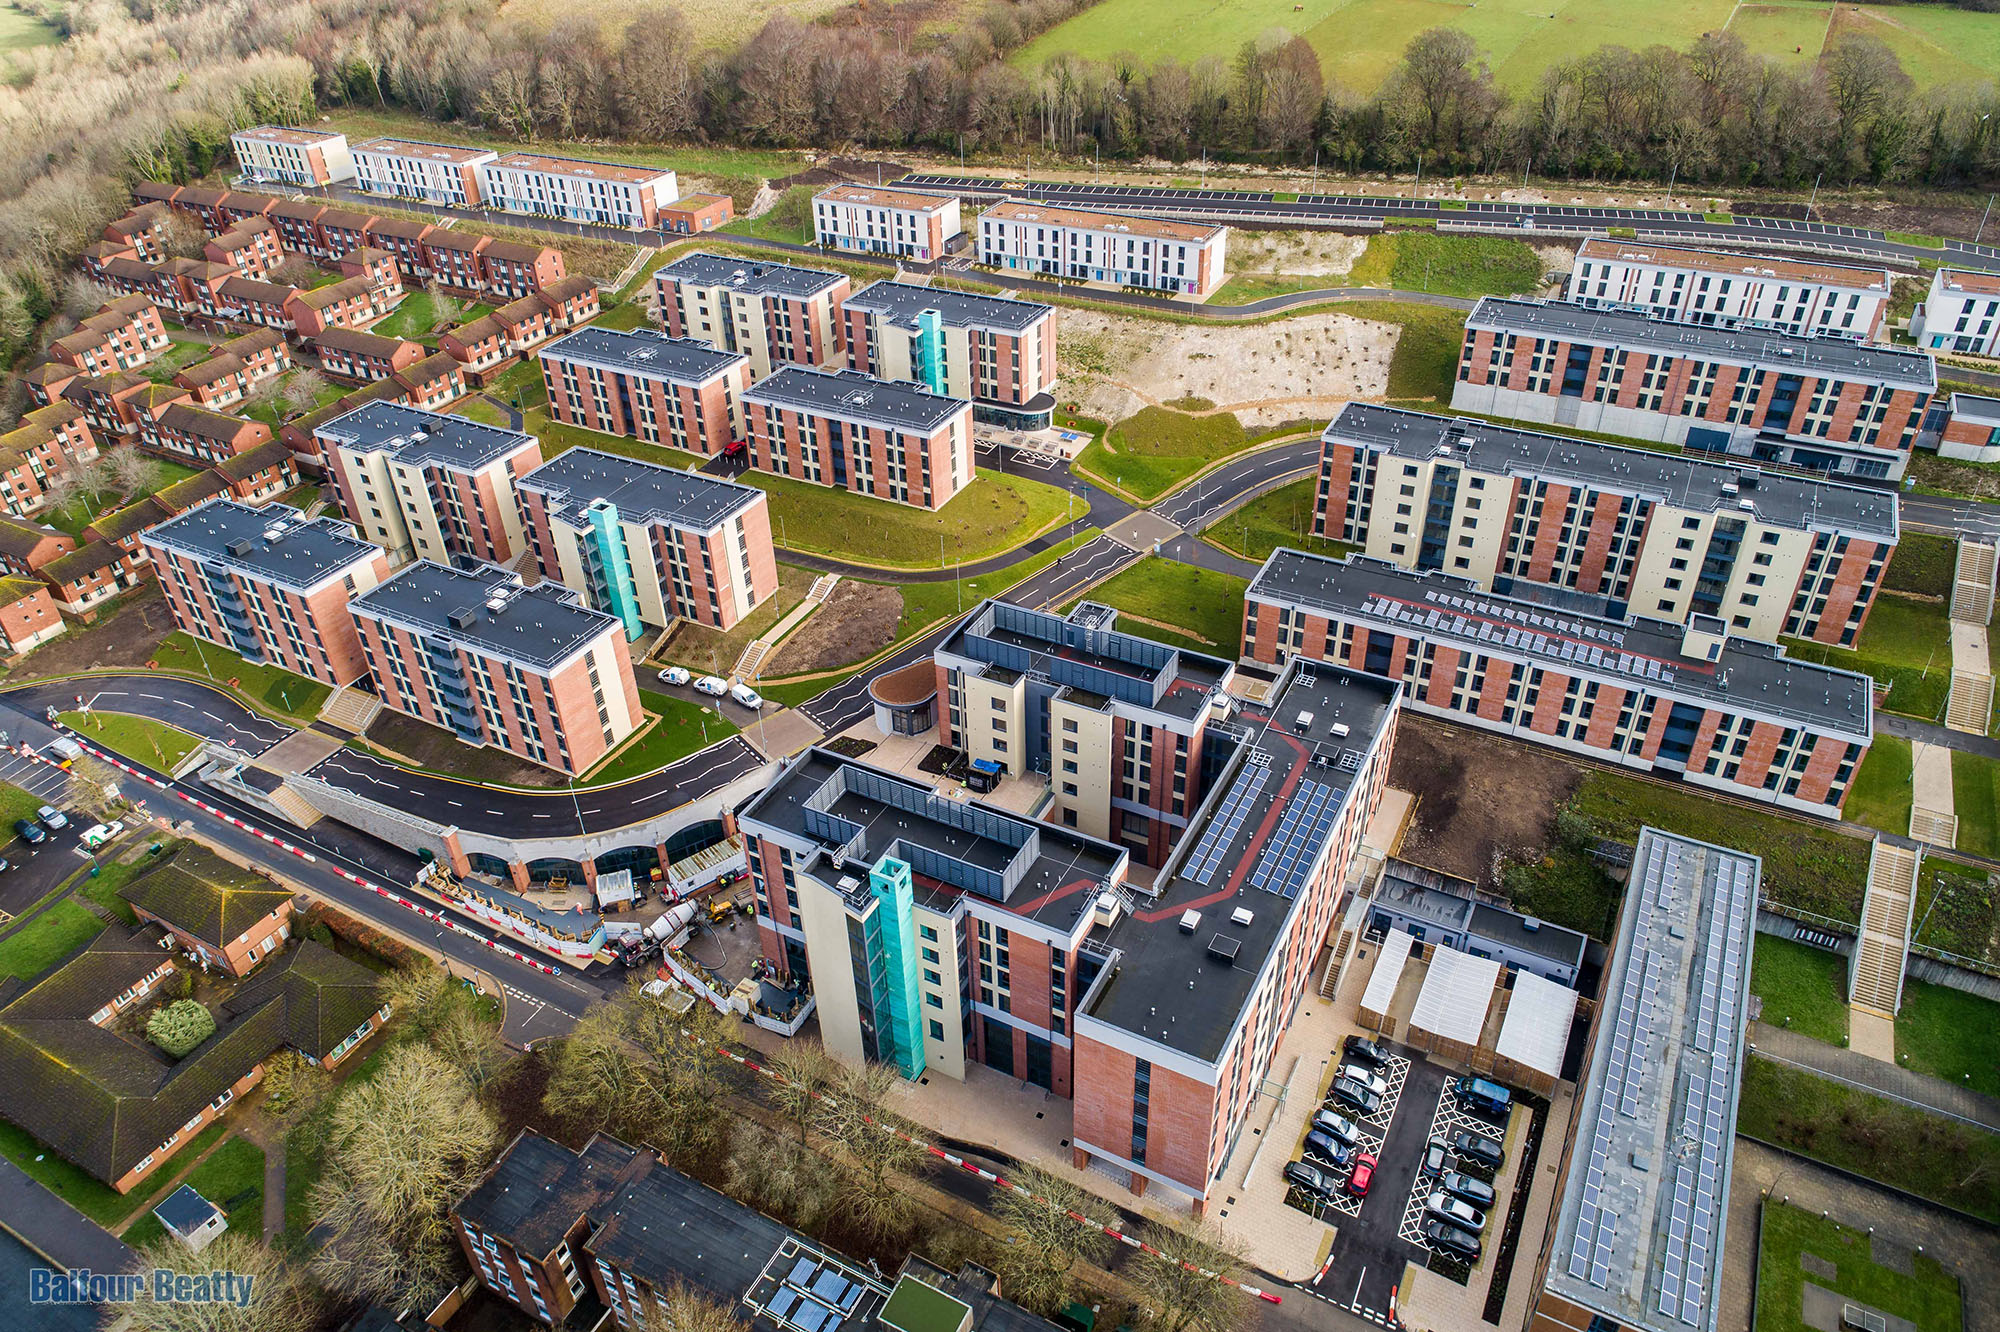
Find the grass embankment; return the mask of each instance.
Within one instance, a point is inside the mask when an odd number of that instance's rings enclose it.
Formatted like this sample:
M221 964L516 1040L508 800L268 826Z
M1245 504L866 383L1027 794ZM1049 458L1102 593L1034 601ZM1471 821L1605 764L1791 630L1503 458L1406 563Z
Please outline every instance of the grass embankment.
M1889 711L1933 721L1941 717L1949 690L1952 660L1948 612L1943 602L1922 601L1895 594L1879 594L1854 649L1844 649L1795 638L1783 640L1788 656L1867 674L1890 687L1884 706Z
M1848 1035L1848 1009L1845 997L1848 961L1840 955L1761 933L1755 936L1751 989L1762 1001L1761 1021L1831 1044L1844 1045Z
M1087 599L1112 606L1122 611L1117 626L1120 631L1231 660L1239 656L1244 593L1249 583L1244 579L1152 555L1089 591Z
M1921 865L1912 912L1912 936L1914 944L1969 958L2000 962L2000 902L1986 869L1954 863L1937 856L1927 857Z
M725 674L731 670L746 647L775 626L804 599L819 575L795 565L778 563L778 589L727 632L685 622L677 628L669 645L658 654L657 661L676 663L704 674Z
M1276 489L1228 513L1205 529L1202 535L1210 544L1242 558L1262 562L1277 548L1289 548L1340 558L1358 549L1346 543L1313 535L1317 478L1307 477Z
M657 719L650 729L590 774L580 786L604 786L642 776L736 733L739 728L715 711L684 699L640 688L640 699L646 711Z
M1958 820L1956 846L1961 851L1989 858L2000 858L2000 798L2000 763L1989 757L1956 750L1951 756L1955 814Z
M247 661L233 653L178 631L168 635L154 650L153 658L161 669L208 679L225 688L230 688L263 708L309 724L332 691L327 685L277 668Z
M1878 734L1854 779L1843 807L1843 818L1847 821L1899 836L1907 836L1913 801L1912 778L1913 765L1912 746L1907 739Z
M2000 1096L2000 1004L1970 993L1909 978L1904 981L1904 1004L1894 1023L1898 1061L1910 1069L1989 1096Z
M90 741L136 762L162 772L170 772L202 745L200 739L173 726L144 717L96 711L87 714L73 711L61 714L61 721Z
M1513 238L1398 230L1372 235L1348 272L1341 274L1238 271L1207 303L1211 305L1247 305L1274 296L1323 289L1360 288L1425 292L1464 298L1528 293L1538 289L1543 271L1540 258L1527 243Z
M1150 504L1210 466L1264 442L1318 432L1319 425L1301 421L1260 433L1249 432L1232 412L1185 412L1166 406L1150 406L1116 424L1086 445L1074 463L1074 470L1138 503Z
M1769 1198L1762 1203L1756 1288L1755 1325L1759 1332L1808 1332L1803 1315L1804 1255L1809 1254L1834 1267L1834 1276L1813 1273L1812 1281L1820 1287L1913 1324L1919 1332L1960 1332L1963 1321L1962 1297L1958 1280L1927 1254L1906 1254L1907 1272L1874 1261L1871 1234Z

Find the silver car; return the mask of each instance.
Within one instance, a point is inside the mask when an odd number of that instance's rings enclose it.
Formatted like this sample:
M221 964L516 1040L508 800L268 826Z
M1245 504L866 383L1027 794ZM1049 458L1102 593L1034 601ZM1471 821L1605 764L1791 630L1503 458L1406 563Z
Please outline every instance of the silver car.
M1440 1190L1432 1193L1426 1206L1428 1213L1476 1235L1483 1231L1486 1223L1486 1213L1464 1201Z

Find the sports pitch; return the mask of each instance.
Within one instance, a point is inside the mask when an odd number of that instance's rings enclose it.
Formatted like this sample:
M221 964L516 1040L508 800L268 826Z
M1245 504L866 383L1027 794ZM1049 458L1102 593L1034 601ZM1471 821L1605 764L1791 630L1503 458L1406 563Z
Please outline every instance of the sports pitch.
M1029 71L1064 49L1099 60L1126 50L1148 59L1170 52L1188 63L1210 53L1231 61L1243 43L1274 27L1304 36L1319 54L1326 75L1349 93L1372 93L1393 69L1410 37L1433 26L1458 26L1475 39L1500 83L1515 93L1532 89L1549 64L1585 55L1603 45L1620 44L1636 49L1661 41L1683 49L1704 33L1727 26L1756 53L1802 64L1815 60L1826 42L1850 30L1875 35L1899 55L1907 72L1921 86L1992 80L2000 69L2000 15L1928 5L1884 6L1812 3L1800 0L1753 4L1724 0L1682 0L1670 5L1651 0L1481 0L1471 4L1429 0L1105 0L1025 46L1013 62Z

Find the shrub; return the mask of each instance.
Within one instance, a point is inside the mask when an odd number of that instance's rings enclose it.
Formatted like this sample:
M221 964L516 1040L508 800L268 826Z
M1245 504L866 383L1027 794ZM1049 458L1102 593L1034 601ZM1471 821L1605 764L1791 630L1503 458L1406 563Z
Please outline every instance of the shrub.
M194 979L192 973L177 969L164 983L164 992L170 1000L184 1000L191 998L194 987Z
M174 1058L184 1057L216 1031L216 1023L212 1014L199 1003L185 998L164 1005L151 1015L147 1023L147 1037L163 1051Z

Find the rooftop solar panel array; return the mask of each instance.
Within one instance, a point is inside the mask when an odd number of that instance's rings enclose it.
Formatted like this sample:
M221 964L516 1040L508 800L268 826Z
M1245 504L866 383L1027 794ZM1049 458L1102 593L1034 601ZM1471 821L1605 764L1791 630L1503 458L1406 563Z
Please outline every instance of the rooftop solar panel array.
M1325 832L1339 812L1346 791L1307 779L1303 781L1286 807L1275 835L1270 839L1250 877L1250 884L1288 899L1296 897Z
M783 1270L774 1287L762 1277L749 1298L752 1303L782 1327L798 1332L837 1332L846 1325L860 1327L862 1320L853 1318L864 1296L873 1289L864 1277L833 1258L789 1240L766 1270L766 1277L776 1277L779 1270ZM795 1255L788 1269L782 1268L787 1248Z
M1187 877L1204 886L1208 884L1219 867L1224 854L1247 817L1270 776L1269 757L1254 749L1210 820L1184 870Z
M1364 612L1401 623L1475 639L1504 648L1610 670L1670 684L1676 679L1675 667L1657 659L1619 650L1625 638L1622 630L1469 597L1432 591L1425 594L1426 601L1437 604L1428 607L1377 593L1369 596Z

